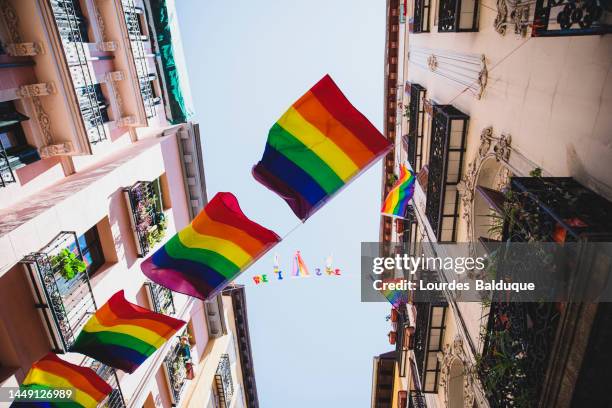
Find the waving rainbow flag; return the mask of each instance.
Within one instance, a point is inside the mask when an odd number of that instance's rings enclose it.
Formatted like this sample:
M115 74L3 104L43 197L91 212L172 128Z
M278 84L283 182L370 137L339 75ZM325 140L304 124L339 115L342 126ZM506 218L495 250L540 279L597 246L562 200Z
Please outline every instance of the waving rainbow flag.
M292 277L310 277L310 274L306 265L301 255L300 251L296 251L296 253L294 256L292 267Z
M413 172L408 169L403 163L400 168L400 177L388 194L383 204L381 213L386 214L404 217L410 200L412 199L414 192L415 177Z
M68 406L94 408L111 393L112 388L95 373L92 369L71 364L61 359L54 353L50 353L32 365L20 388L22 390L66 390L70 389L72 393L71 397L55 402L48 401L32 402L22 402L16 401L12 406L21 407L26 406L64 407Z
M301 220L306 220L344 186L371 165L381 156L392 148L392 144L358 110L354 108L328 74L326 75L286 111L270 130L262 159L252 170L255 179L282 197Z
M152 354L176 333L186 322L152 311L129 302L125 299L123 289L113 295L88 321L79 335L70 351L78 352L91 357L109 366L120 369L129 373L133 372Z
M275 233L252 221L243 214L235 196L230 193L223 192L217 194L188 226L179 232L163 246L141 264L142 272L153 281L169 289L206 300L212 298L226 286L251 264L280 241L280 237Z

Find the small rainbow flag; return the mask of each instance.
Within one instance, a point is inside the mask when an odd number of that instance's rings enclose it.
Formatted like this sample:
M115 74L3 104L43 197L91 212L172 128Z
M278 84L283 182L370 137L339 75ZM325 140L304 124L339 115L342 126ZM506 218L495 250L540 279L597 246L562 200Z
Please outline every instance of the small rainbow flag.
M307 219L345 185L371 165L381 156L392 148L392 144L358 110L354 108L328 74L326 75L286 111L270 130L262 159L252 170L255 179L282 197L301 220Z
M294 256L292 267L292 277L310 277L310 274L306 265L301 255L300 251L296 251L296 253Z
M32 365L20 388L22 390L65 390L73 392L68 398L57 401L24 402L16 401L12 406L21 407L27 406L34 407L64 407L68 406L94 408L111 393L112 388L95 373L92 369L71 364L61 359L54 353L50 353Z
M390 302L393 307L397 309L402 305L408 303L408 292L400 290L392 290L386 289L382 291L383 296Z
M146 276L155 282L172 290L205 300L212 298L249 266L281 240L277 234L252 221L243 214L235 196L230 193L224 192L217 194L188 226L176 234L161 248L141 264L141 269Z
M400 168L400 177L388 194L383 204L381 212L385 214L393 215L403 217L406 215L406 211L410 201L413 197L415 184L415 177L413 172L408 169L403 163Z
M176 333L186 322L162 314L156 313L129 302L125 299L123 289L113 295L87 322L78 336L70 351L78 352L91 357L109 366L120 369L129 373L133 372L151 355Z

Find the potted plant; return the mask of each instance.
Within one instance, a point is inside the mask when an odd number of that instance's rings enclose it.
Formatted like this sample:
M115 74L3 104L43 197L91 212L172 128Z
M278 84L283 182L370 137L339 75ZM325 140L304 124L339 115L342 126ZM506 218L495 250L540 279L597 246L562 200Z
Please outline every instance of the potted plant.
M74 278L78 273L83 273L86 269L86 264L73 252L66 248L65 248L52 258L52 263L62 276L67 280Z
M396 343L397 333L396 331L390 331L388 334L389 340L389 342L392 346L393 345Z

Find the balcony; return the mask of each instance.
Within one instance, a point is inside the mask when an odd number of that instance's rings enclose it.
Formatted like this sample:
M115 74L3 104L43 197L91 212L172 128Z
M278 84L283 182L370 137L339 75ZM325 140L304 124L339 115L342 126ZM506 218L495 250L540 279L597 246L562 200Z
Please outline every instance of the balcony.
M447 307L446 302L435 303L419 302L414 304L416 311L416 322L414 346L415 363L419 378L422 385L422 391L426 393L437 393L441 366L438 360L437 355L442 349L445 326L445 322Z
M46 246L39 251L28 255L21 261L26 269L34 296L36 309L38 308L45 324L52 344L52 350L57 353L67 352L75 341L77 335L88 319L90 314L95 312L96 306L93 296L83 255L75 232L62 232ZM71 273L75 275L70 277Z
M187 380L194 379L194 372L193 363L191 359L191 346L189 342L189 336L186 331L178 337L179 339L172 348L164 360L165 371L170 391L172 404L175 407L179 405L185 389Z
M408 408L427 408L427 406L425 396L422 392L414 390L410 391L410 397L408 401Z
M428 166L427 186L426 215L435 234L438 242L455 242L458 218L459 196L457 185L460 180L466 146L467 130L469 117L451 105L434 105L431 136L430 152Z
M410 101L408 107L409 129L407 137L407 150L408 160L415 172L418 173L424 164L423 161L423 146L425 119L425 101L426 89L420 85L415 83L410 85Z
M480 1L472 0L440 0L438 12L438 32L478 32L479 5Z
M522 401L539 402L543 395L556 397L559 382L565 377L576 377L571 364L566 366L565 361L587 361L584 348L576 346L577 338L583 338L583 314L575 309L576 302L520 302L493 301L490 306L489 317L483 339L483 350L478 369L487 396L492 407L511 407ZM533 242L582 243L595 241L610 242L612 235L612 203L570 178L534 177L516 177L511 179L510 189L503 207L512 210L497 209L503 215L504 221L502 240L514 242ZM585 280L597 276L593 271L602 266L580 267L576 265L591 265L591 260L601 258L590 251L582 251L571 257L570 269L565 272L568 276L575 276L578 270ZM590 395L600 388L592 382L585 388ZM597 350L594 358L601 361L602 355ZM506 277L498 271L497 280ZM542 407L550 403L540 403Z
M72 81L88 140L93 145L108 139L108 135L104 123L108 122L107 105L96 82L95 77L89 63L87 25L78 0L51 0L51 6L60 38L62 42L64 53Z
M145 284L147 287L147 292L149 299L149 303L152 307L152 310L165 315L172 316L176 314L176 310L175 308L173 294L171 290L153 282L148 282Z
M612 32L612 14L608 2L602 0L586 1L577 2L572 0L561 0L557 1L541 0L536 0L535 5L535 10L532 37L591 35L602 35Z
M116 372L114 369L101 363L96 360L86 357L81 366L88 367L95 371L97 375L110 385L112 389L111 393L98 405L107 408L125 408L126 406L125 402Z
M155 78L155 74L150 74L147 58L154 56L147 51L146 44L148 39L141 21L141 15L144 20L144 11L140 8L136 7L133 0L123 0L122 3L124 16L130 41L130 46L133 59L135 64L137 75L140 85L140 91L147 119L153 118L156 114L156 106L161 103L161 98L155 96L151 82Z
M5 187L7 184L16 182L16 178L10 165L9 159L5 149L3 146L1 139L0 142L0 187Z
M231 363L228 354L223 354L220 359L214 378L215 380L216 394L218 397L219 408L228 408L231 403L232 397L234 393L234 388L231 371Z
M152 182L140 181L128 188L124 188L123 192L131 217L132 228L137 248L137 253L139 257L144 257L164 238L167 226L167 222L164 214L162 211L161 190L159 178Z

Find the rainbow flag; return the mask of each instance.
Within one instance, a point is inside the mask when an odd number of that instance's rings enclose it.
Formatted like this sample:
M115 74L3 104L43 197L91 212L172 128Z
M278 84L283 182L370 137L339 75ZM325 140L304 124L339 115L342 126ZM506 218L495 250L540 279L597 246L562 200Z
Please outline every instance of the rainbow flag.
M408 292L400 290L392 290L386 289L382 291L383 296L390 302L393 307L397 309L402 305L408 303Z
M235 196L230 193L223 192L216 195L187 227L176 234L161 248L141 264L141 269L146 276L155 282L172 290L206 300L215 296L243 271L282 239L275 233L252 221L243 214Z
M301 252L297 250L293 260L292 269L292 277L310 277L310 274L306 265L300 253Z
M403 217L406 215L406 211L410 201L413 197L415 184L415 176L413 172L408 169L403 163L400 168L400 177L388 194L383 204L381 212L385 214L393 215Z
M33 364L21 386L20 390L68 390L72 391L71 397L58 401L33 401L23 402L17 401L11 406L22 407L79 407L94 408L111 393L112 388L95 373L92 369L75 365L62 360L55 353L50 353Z
M129 302L125 299L123 289L113 295L87 322L78 336L70 351L78 352L91 357L109 366L120 369L129 373L133 372L151 355L176 333L186 322L162 314L156 313Z
M326 75L286 111L270 130L262 159L252 170L255 179L282 197L301 220L307 219L345 185L371 165L381 156L392 148L392 144L358 110L354 108L328 74Z

